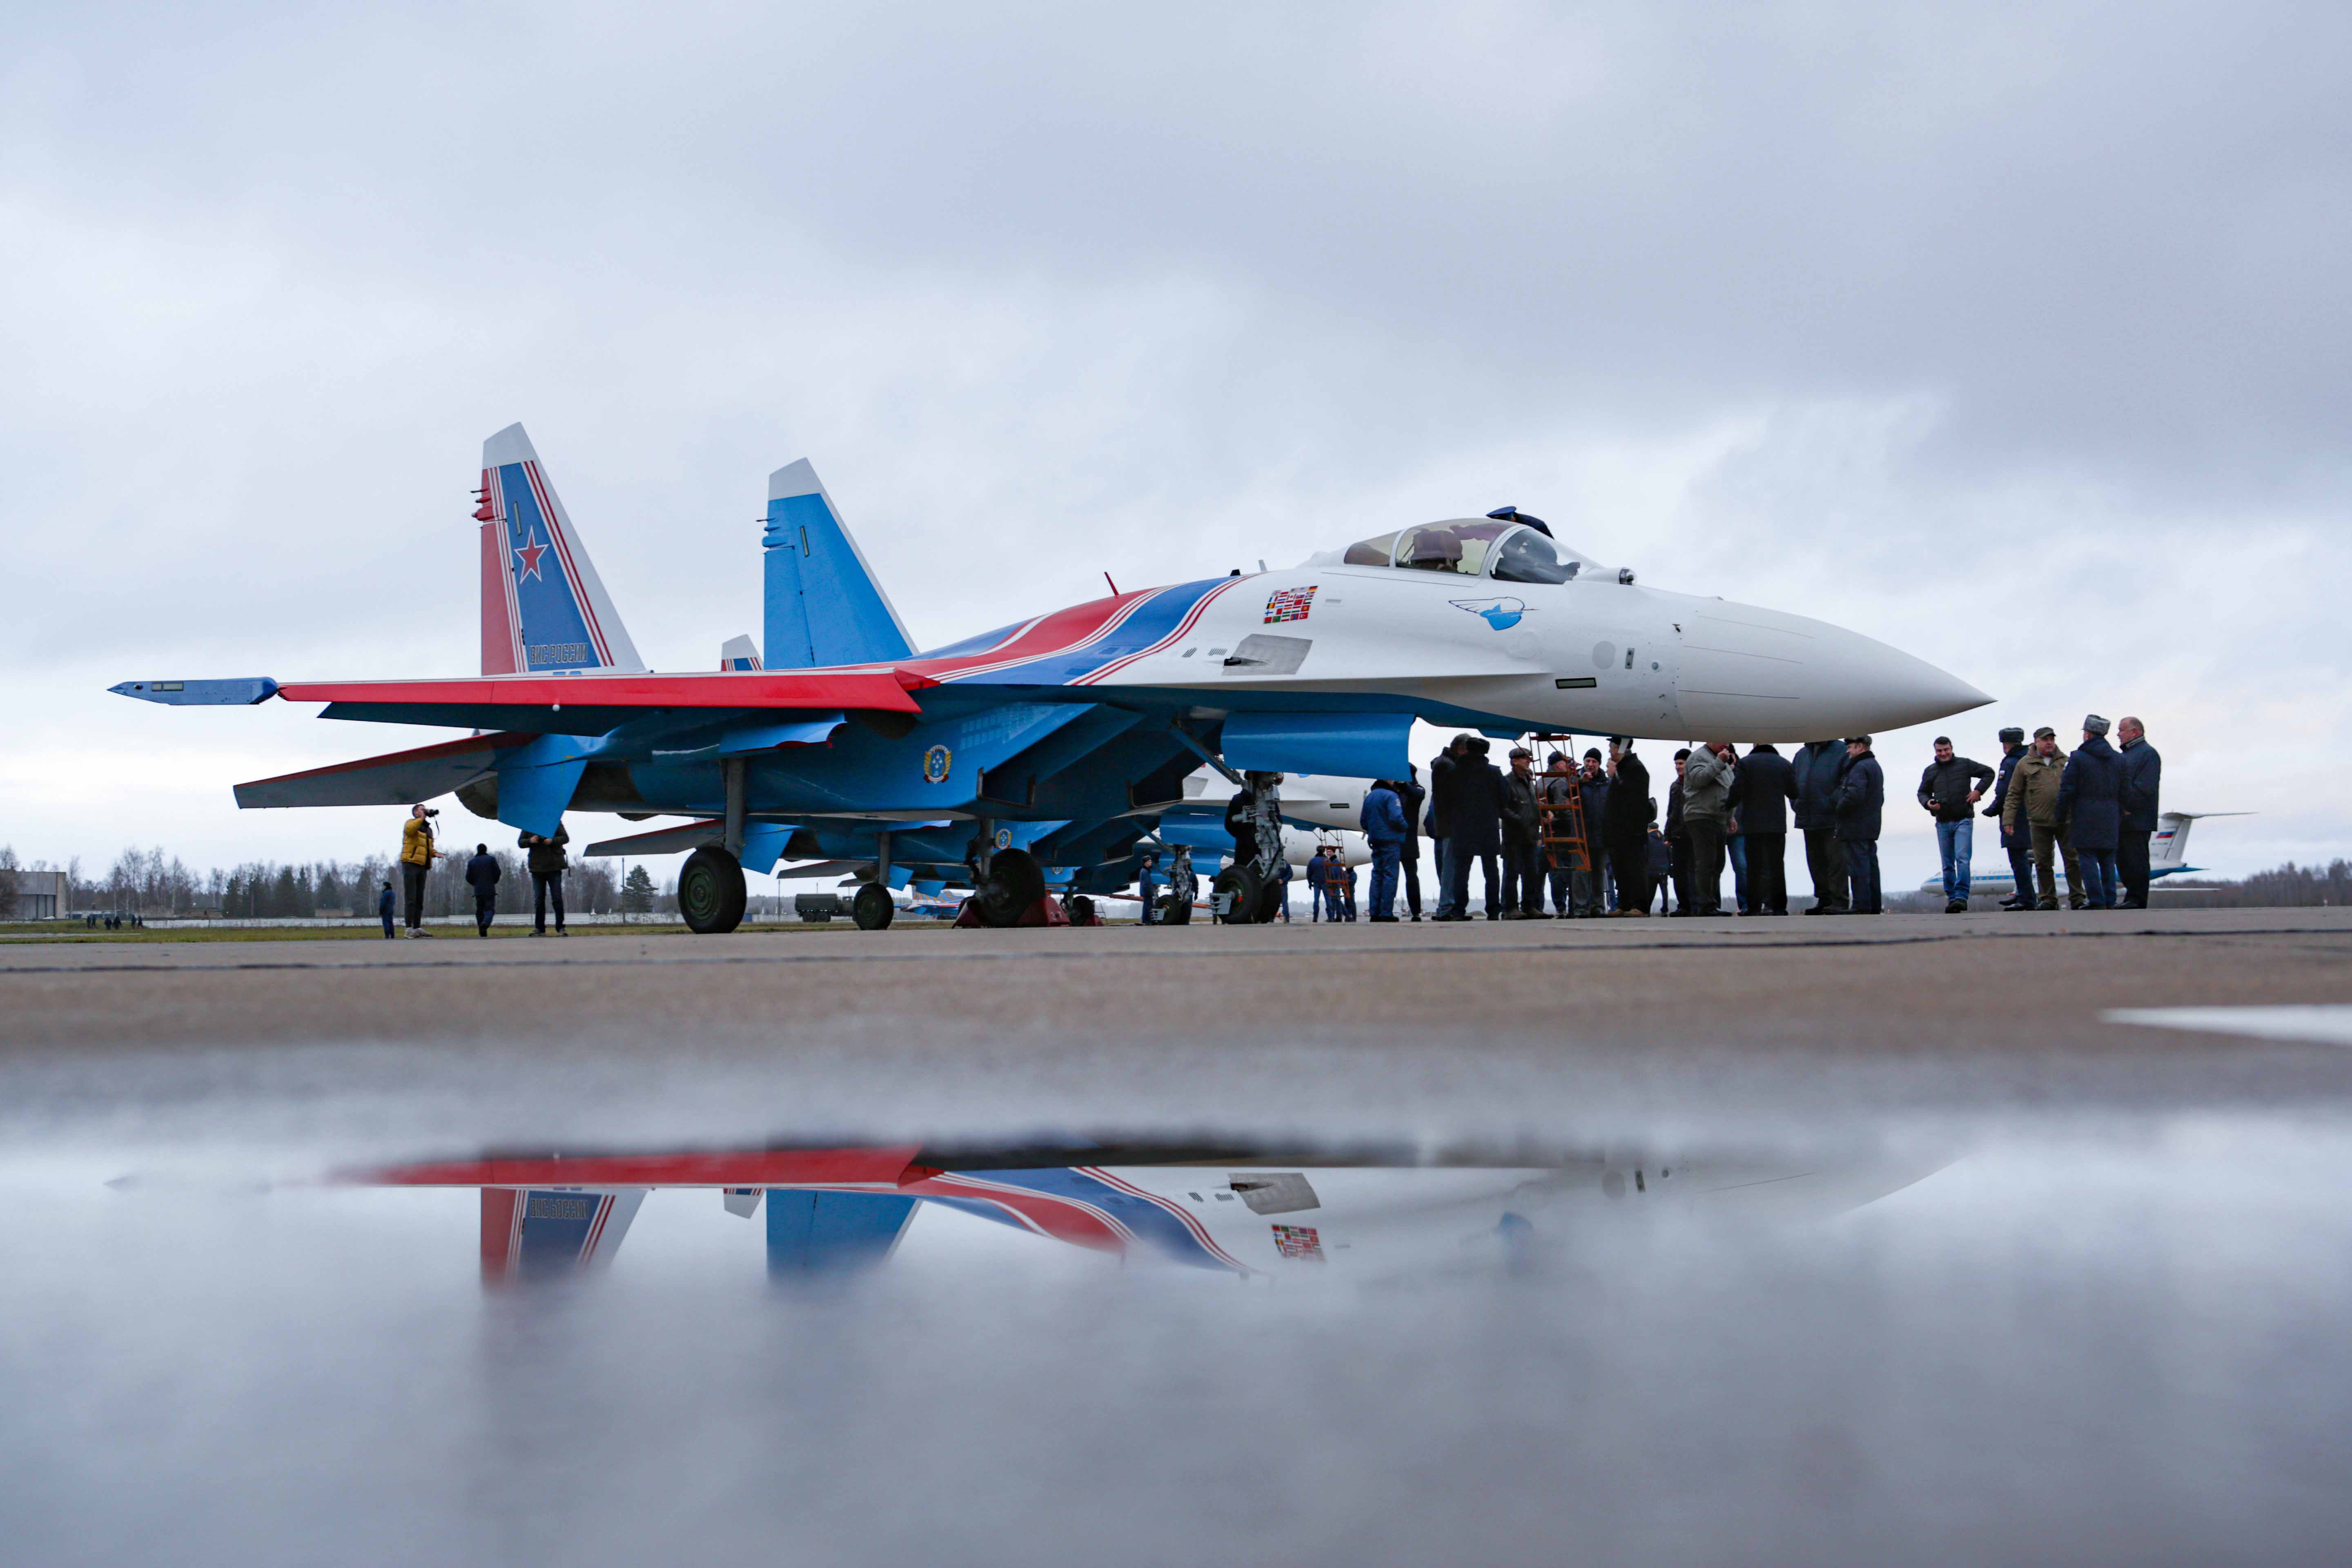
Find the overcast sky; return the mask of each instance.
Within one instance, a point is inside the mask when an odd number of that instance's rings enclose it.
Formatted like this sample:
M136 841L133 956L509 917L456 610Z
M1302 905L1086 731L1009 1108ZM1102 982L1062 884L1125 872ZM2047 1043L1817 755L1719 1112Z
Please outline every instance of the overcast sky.
M709 668L728 635L759 629L758 523L769 470L810 457L925 645L1121 586L1193 578L1511 501L1648 584L1775 605L1849 625L1948 668L2001 700L1953 723L1967 752L1992 761L1996 727L2139 712L2167 759L2167 805L2262 815L2200 829L2192 858L2230 873L2352 852L2343 775L2352 468L2352 8L2141 3L2112 5L1245 7L415 5L374 8L11 5L0 18L0 649L16 710L0 747L0 842L54 863L159 842L196 865L388 849L394 813L235 811L232 782L421 742L435 731L318 722L305 708L170 711L104 693L128 677L465 675L478 668L473 503L481 437L525 421L642 652L656 668ZM1925 816L1889 812L1890 886L1933 868ZM1897 795L1927 759L1924 731L1881 740Z

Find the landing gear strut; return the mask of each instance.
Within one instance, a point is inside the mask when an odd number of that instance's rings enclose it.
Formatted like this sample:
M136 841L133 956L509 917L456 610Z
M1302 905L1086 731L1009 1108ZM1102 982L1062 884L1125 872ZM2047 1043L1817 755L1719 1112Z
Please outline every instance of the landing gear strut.
M692 852L680 873L677 896L681 916L690 931L698 934L730 932L739 925L746 910L747 893L743 873L737 858L723 848L707 845Z

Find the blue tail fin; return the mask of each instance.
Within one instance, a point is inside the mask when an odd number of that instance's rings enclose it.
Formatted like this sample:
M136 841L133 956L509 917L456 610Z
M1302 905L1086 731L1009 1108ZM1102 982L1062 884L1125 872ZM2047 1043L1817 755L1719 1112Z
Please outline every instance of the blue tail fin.
M646 670L521 425L517 423L484 441L480 507L474 515L482 522L482 674L534 673L546 670Z
M915 651L905 629L808 460L801 459L772 474L764 538L764 654L768 669L889 662L904 658Z

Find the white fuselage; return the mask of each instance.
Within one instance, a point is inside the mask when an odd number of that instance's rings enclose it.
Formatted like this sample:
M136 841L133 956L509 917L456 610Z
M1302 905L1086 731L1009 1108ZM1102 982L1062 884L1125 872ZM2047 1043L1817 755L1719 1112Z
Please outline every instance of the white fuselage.
M1377 566L1323 565L1268 573L1236 585L1206 608L1191 637L1122 668L1108 683L1198 689L1203 714L1219 712L1218 691L1293 692L1378 698L1396 694L1564 732L1794 742L1895 728L1948 715L1991 700L1966 682L1882 643L1824 622L1729 601L1663 592L1600 576L1559 584L1535 584ZM1258 663L1227 665L1249 637Z

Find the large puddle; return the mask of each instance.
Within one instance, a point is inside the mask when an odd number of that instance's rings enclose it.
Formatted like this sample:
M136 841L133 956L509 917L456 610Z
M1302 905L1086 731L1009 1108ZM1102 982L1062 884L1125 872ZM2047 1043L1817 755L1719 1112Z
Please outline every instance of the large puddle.
M421 1146L393 1159L225 1141L167 1150L59 1140L0 1162L9 1241L0 1295L0 1558L29 1563L1258 1562L2326 1560L2352 1538L2344 1320L2352 1226L2338 1195L2352 1139L2332 1121L2231 1118L1614 1141L1284 1143L1192 1131L589 1148Z

